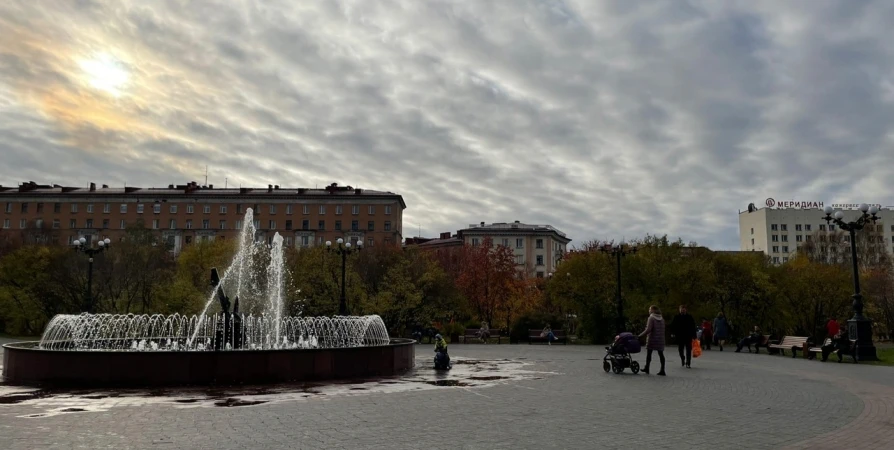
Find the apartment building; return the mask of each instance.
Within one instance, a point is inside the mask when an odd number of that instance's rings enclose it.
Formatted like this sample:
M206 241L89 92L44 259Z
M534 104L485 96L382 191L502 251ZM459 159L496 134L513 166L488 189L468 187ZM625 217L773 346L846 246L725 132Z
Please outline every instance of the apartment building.
M0 239L21 239L25 241L68 244L79 238L121 240L125 235L127 227L140 223L146 228L155 230L172 251L179 252L184 246L201 240L232 239L242 232L245 212L251 207L258 240L270 241L277 232L284 237L284 244L290 247L310 247L341 238L353 242L363 240L365 245L399 245L402 241L402 214L406 205L401 195L390 192L377 191L332 184L322 189L291 188L269 185L265 188L216 188L212 185L200 186L195 182L163 188L144 188L134 187L112 188L91 183L89 187L69 187L28 182L14 188L0 186L0 206L4 207L0 221Z
M777 202L773 199L767 199L764 207L759 208L751 203L746 210L739 213L740 240L740 249L744 251L759 251L769 255L774 263L781 264L789 260L803 243L811 239L815 232L837 232L836 225L827 223L824 219L824 202ZM872 231L878 234L877 238L883 241L888 251L894 252L894 209L876 204L880 209L878 214L879 220L871 226L876 227ZM843 212L845 222L854 220L862 213L857 209L860 204L846 203L828 205Z
M513 249L518 269L525 272L529 276L544 277L554 272L562 259L571 240L564 233L549 225L526 224L516 221L512 223L473 224L468 227L457 232L457 237L462 243L470 245L479 245L487 238L491 238L494 245L501 245Z

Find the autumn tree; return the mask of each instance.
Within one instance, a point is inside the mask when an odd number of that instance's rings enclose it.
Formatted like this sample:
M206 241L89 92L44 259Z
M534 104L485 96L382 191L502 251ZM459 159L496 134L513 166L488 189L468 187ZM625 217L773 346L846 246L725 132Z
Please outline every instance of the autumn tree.
M487 237L482 244L475 246L469 245L463 246L462 265L462 270L457 280L457 285L459 289L469 302L470 306L480 319L485 320L490 324L494 323L499 309L511 297L513 284L516 280L517 274L514 255L510 248L502 246L494 246L492 240Z

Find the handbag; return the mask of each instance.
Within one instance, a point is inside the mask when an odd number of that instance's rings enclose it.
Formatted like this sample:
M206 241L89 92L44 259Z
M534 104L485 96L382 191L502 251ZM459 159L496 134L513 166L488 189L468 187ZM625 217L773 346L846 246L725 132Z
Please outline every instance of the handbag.
M698 340L694 339L692 343L692 357L697 358L701 356L702 352L701 346Z

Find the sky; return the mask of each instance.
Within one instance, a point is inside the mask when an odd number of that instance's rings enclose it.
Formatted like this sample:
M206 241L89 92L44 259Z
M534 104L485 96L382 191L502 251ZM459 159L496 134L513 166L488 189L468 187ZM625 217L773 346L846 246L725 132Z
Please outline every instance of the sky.
M894 205L894 45L894 1L550 1L522 0L182 1L7 0L0 3L0 184L11 187L30 179L39 183L155 187L205 180L214 185L313 187L332 183L399 193L405 198L404 236L433 236L483 221L551 224L579 243L593 239L631 239L648 233L675 237L720 249L738 248L738 212L765 199Z

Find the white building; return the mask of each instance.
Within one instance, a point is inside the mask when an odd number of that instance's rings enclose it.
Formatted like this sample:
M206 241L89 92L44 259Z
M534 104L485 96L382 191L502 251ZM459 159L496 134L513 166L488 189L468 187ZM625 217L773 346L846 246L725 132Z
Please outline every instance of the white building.
M836 231L836 225L825 222L823 209L826 205L822 202L777 202L772 199L766 199L765 207L759 208L750 203L748 209L739 213L740 241L740 249L744 251L761 251L770 256L775 264L784 263L789 260L803 243L811 238L807 237L818 231ZM884 207L874 204L881 209L878 214L879 220L874 224L876 231L882 234L888 250L894 252L894 207ZM861 213L858 209L859 204L828 204L835 209L843 212L845 221L855 220Z
M514 223L472 224L468 228L457 231L457 235L465 244L474 245L479 245L487 238L491 238L494 246L501 245L513 249L518 269L523 270L530 276L544 277L555 271L565 252L568 244L571 240L564 233L549 225L538 225L526 224L515 221Z

